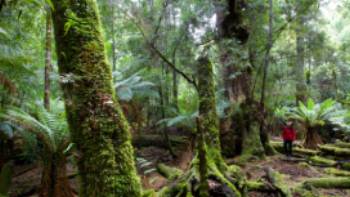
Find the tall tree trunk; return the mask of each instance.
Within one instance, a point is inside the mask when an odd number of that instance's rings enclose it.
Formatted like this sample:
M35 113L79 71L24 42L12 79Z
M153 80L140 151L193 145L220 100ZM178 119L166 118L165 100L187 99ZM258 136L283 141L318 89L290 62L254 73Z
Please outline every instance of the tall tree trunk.
M166 85L164 78L163 73L160 80L159 92L160 98L161 114L161 118L164 119L166 118L165 109L164 94L164 86ZM168 150L172 157L176 157L176 155L174 151L173 150L171 142L169 138L169 136L167 132L166 127L164 124L162 127L162 130L164 141L167 146ZM164 67L163 65L162 67Z
M271 145L270 147L269 140L269 135L266 127L267 127L266 121L267 112L265 108L265 101L266 87L268 71L270 60L270 52L272 48L273 40L273 0L269 0L269 26L266 49L264 60L263 77L262 82L261 93L260 102L261 112L262 116L260 122L260 137L262 144L264 147L265 153L269 155L275 153Z
M178 111L179 107L178 106L178 79L176 71L173 71L173 85L172 83L173 87L173 104L176 110Z
M305 74L304 68L305 66L305 51L304 30L304 19L302 14L300 10L300 6L302 5L298 5L297 8L297 22L295 31L296 35L296 63L295 70L296 90L296 102L306 102L307 98L307 90Z
M130 140L130 127L123 114L112 87L112 80L111 67L106 61L105 50L103 41L100 21L95 0L53 0L54 8L52 12L60 77L64 78L60 83L64 96L69 127L71 133L72 141L76 144L79 155L78 166L81 179L80 196L103 197L117 196L140 197L141 193L140 181L137 175L134 159L134 152ZM68 29L67 23L72 24Z
M206 178L206 174L210 174L219 177L224 173L228 171L228 167L225 163L221 154L220 136L219 127L219 118L216 111L216 104L215 91L214 78L213 67L209 60L206 56L202 56L198 61L197 67L198 85L199 109L199 119L197 128L200 130L196 132L199 139L197 149L199 160L206 163L206 166L199 164L199 170L203 179L201 181L201 188L205 190L206 188L205 180ZM232 191L234 196L239 196L241 195L236 186L229 182L225 178L219 179L222 183L227 184ZM206 196L203 191L203 196Z
M259 133L259 125L256 124L257 119L252 119L256 114L256 110L251 110L257 106L252 97L251 96L251 78L252 71L251 67L243 67L232 63L233 61L232 57L236 55L227 50L228 47L235 47L241 50L247 50L246 44L250 34L244 22L244 16L242 12L246 7L246 0L240 0L228 1L228 0L223 3L219 3L216 5L217 13L217 24L220 40L219 45L221 53L220 61L224 66L223 73L225 91L225 95L232 105L239 105L240 109L237 113L233 112L233 107L226 112L231 116L223 124L228 125L229 131L221 131L222 151L227 156L232 156L240 154L245 154L247 159L249 154L257 154L259 155L265 152L261 152L262 146ZM225 46L228 40L234 40L230 46ZM247 121L247 118L252 121Z
M111 9L111 23L110 21L111 28L112 44L112 71L115 71L116 69L116 53L115 55L116 48L115 31L115 27L114 23L115 17L115 2L114 4L113 0L109 0L109 4Z
M49 112L50 108L50 74L52 65L51 64L51 53L52 33L52 28L51 13L50 8L47 8L46 19L46 30L45 49L45 61L44 88L44 106Z

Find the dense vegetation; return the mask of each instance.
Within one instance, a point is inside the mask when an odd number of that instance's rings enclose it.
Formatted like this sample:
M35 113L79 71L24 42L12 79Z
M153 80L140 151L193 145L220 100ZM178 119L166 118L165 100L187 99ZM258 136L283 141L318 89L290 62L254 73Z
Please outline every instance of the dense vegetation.
M125 197L158 196L162 197L259 196L350 196L350 80L349 32L350 14L350 0L344 0L200 0L0 0L0 196L26 196L59 197L82 196L102 197L119 196ZM293 157L286 157L281 137L282 128L291 121L297 133Z

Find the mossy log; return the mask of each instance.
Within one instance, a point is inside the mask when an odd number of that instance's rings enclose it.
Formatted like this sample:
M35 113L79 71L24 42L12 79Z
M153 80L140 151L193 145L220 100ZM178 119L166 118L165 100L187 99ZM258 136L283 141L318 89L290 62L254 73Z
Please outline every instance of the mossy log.
M310 161L312 165L315 165L327 167L335 166L338 163L335 160L329 159L323 157L317 156L313 156L309 158L309 162Z
M345 170L349 170L350 172L350 162L342 162L344 163L340 163L340 167Z
M164 137L160 135L137 135L133 137L132 144L136 147L141 147L154 146L162 148L167 148L168 146L168 145L164 139ZM173 135L175 136L169 136L169 138L171 145L175 146L180 145L182 145L188 142L188 139L185 137L181 136L177 136Z
M335 168L326 168L324 171L328 174L336 176L349 176L350 178L350 171L343 170Z
M350 189L350 177L326 177L322 178L316 178L308 179L304 181L303 186L307 188L312 188L312 187L316 188L331 189Z
M157 165L157 171L166 178L170 180L174 180L180 177L183 173L181 170L174 167L171 167L161 163Z
M313 156L319 154L319 151L317 150L308 149L297 146L295 147L293 147L293 153L298 154L304 156ZM284 153L283 142L273 141L269 143L271 144L271 146L276 150L281 153Z
M336 140L335 144L334 145L341 148L349 148L350 150L350 143L339 140Z
M267 192L274 192L275 190L272 185L266 183L262 181L247 181L247 187L248 191L252 191Z
M348 148L340 148L334 145L326 144L324 145L319 145L319 150L320 148L321 152L327 155L331 155L334 156L332 155L339 157L350 157L350 149Z

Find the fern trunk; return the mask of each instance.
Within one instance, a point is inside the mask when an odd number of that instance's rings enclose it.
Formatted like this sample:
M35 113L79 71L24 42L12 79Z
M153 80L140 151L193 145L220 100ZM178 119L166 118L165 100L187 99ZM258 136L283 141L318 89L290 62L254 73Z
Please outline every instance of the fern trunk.
M40 197L74 197L73 192L70 186L68 177L66 171L66 159L57 157L53 155L51 159L47 158L46 158L44 162L42 175L41 184Z
M320 135L318 134L317 130L314 129L316 128L308 127L307 130L304 143L304 147L310 149L317 149L319 144L322 144L322 140Z
M66 109L72 140L76 144L79 153L78 166L81 179L80 196L101 197L120 196L137 197L141 196L141 190L140 181L136 172L133 149L131 145L129 127L113 91L111 67L107 64L99 16L95 0L53 0L54 8L52 12L55 35L59 69L61 78L60 82L64 95Z

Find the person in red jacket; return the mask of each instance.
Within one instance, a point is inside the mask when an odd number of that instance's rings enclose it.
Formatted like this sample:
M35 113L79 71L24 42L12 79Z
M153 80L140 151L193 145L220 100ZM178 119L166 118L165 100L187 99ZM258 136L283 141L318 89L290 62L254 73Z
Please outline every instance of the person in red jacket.
M292 152L293 142L296 138L296 132L294 128L293 127L293 123L292 121L288 121L286 125L282 129L282 136L284 143L284 151L287 157L288 156L292 156Z

